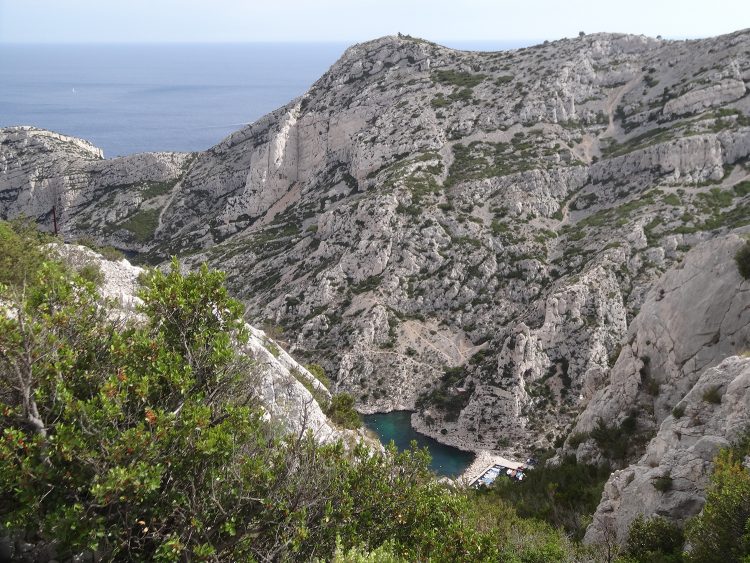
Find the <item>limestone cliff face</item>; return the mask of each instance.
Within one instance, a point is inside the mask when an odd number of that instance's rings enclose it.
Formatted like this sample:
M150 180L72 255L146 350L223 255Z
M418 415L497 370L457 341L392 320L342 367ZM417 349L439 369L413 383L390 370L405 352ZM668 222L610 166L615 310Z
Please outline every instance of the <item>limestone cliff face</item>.
M639 515L651 516L660 515L680 524L699 513L705 502L705 491L708 485L713 459L719 452L741 437L750 425L750 359L732 356L703 372L690 391L677 403L675 413L666 417L644 455L635 463L613 473L606 485L592 524L587 530L585 542L598 542L607 531L614 531L618 540L623 543L627 538L629 525Z
M564 448L566 454L573 453L583 462L599 462L607 452L597 440L596 426L622 429L616 438L625 444L619 464L635 457L635 462L613 473L606 484L602 500L586 535L586 541L597 542L613 531L620 542L627 540L629 526L635 517L660 515L682 524L702 509L713 460L720 448L727 447L750 429L750 361L746 356L750 347L750 282L739 275L733 256L745 240L732 234L709 240L690 250L679 265L669 270L653 284L638 314L630 325L623 347L605 385L590 398ZM666 490L656 488L666 482Z
M32 215L49 227L54 204L67 240L86 235L158 262L176 252L189 266L205 261L228 272L230 289L248 303L251 322L274 324L295 356L323 363L338 389L352 392L362 412L416 407L413 424L442 441L518 455L565 441L571 430L586 434L601 416L615 424L638 407L638 439L627 455L639 456L658 425L704 370L748 345L741 314L729 332L710 325L710 337L697 332L662 308L680 295L679 276L703 243L717 261L713 266L728 275L737 238L750 223L750 95L750 33L745 31L706 40L672 41L603 33L499 53L459 52L411 37L387 37L353 47L304 95L202 153L136 155L107 161L87 143L34 129L0 130L0 216ZM641 329L653 315L689 337L675 349ZM575 449L568 439L564 448L590 460L603 454L591 439ZM650 407L637 380L664 387ZM651 358L643 377L641 356Z
M89 234L97 239L127 250L142 250L147 247L159 218L160 208L180 178L192 156L178 153L148 153L105 160L101 150L81 140L29 127L0 129L0 216L6 218L20 215L35 218L51 230L54 206L60 231L69 239Z
M624 345L610 374L607 385L595 393L578 419L575 432L590 432L600 419L610 424L620 422L633 408L637 409L639 428L644 431L656 430L685 396L693 389L701 375L727 357L747 352L750 342L750 282L742 279L732 258L745 241L735 234L709 240L689 251L681 263L656 280L646 297L639 313L630 325ZM589 444L584 442L576 450L585 458Z

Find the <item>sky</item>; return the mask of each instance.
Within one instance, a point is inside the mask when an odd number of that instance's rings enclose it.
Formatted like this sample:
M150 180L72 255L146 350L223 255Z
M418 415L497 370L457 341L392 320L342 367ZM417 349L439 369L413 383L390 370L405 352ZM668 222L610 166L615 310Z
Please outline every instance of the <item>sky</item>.
M750 27L750 0L496 0L10 0L0 0L0 43L225 42L356 42L399 32L436 41L520 41L554 39L599 31L623 32L670 38L692 38L712 36Z

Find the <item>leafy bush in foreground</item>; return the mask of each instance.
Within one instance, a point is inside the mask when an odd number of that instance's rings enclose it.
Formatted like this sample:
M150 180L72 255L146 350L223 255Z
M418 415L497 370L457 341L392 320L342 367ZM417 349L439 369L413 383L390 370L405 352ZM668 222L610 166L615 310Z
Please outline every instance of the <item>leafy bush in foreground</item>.
M342 444L319 445L307 434L278 436L254 401L252 366L234 353L235 343L245 338L241 306L226 295L222 274L206 270L182 276L176 261L169 273L154 271L145 276L142 298L145 323L124 324L106 313L92 283L52 260L43 261L30 284L2 287L0 297L14 312L0 318L0 530L38 545L52 544L60 560L88 551L105 560L325 560L346 555L409 560L459 561L500 560L521 561L566 560L572 548L563 535L546 525L522 520L503 502L482 508L470 494L441 486L428 469L429 455L420 450L375 454L361 445L346 453Z
M347 393L341 393L333 395L329 404L326 409L326 414L337 424L348 429L355 429L362 426L362 420L359 414L354 408L354 400L352 396Z
M682 548L684 541L684 535L682 530L674 524L661 517L654 517L647 519L639 516L630 524L626 548L626 552L638 561L661 561L665 563L671 562L676 563L682 561Z
M692 548L687 561L699 563L715 561L717 554L721 554L721 561L732 562L747 561L750 554L750 471L741 463L748 451L746 446L744 452L737 448L721 452L715 461L710 487L706 496L706 503L701 514L688 523L686 537Z

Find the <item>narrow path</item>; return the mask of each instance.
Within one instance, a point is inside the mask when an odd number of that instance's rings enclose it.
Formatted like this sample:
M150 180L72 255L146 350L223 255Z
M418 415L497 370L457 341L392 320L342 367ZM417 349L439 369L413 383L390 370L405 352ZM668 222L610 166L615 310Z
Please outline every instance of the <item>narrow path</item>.
M612 137L615 129L614 112L625 94L632 89L635 85L641 81L643 73L639 73L632 79L624 85L609 95L606 107L609 123L607 129L598 137L601 138Z

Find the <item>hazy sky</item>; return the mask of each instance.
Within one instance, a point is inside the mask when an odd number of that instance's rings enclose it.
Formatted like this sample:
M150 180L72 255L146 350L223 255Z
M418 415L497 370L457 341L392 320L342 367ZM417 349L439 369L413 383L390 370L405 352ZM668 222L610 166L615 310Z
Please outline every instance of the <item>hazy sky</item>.
M435 40L483 40L508 41L570 37L582 30L587 32L604 31L623 32L679 38L717 35L750 26L750 0L486 0L47 0L0 0L0 42L236 42L259 41L359 41L398 32Z

